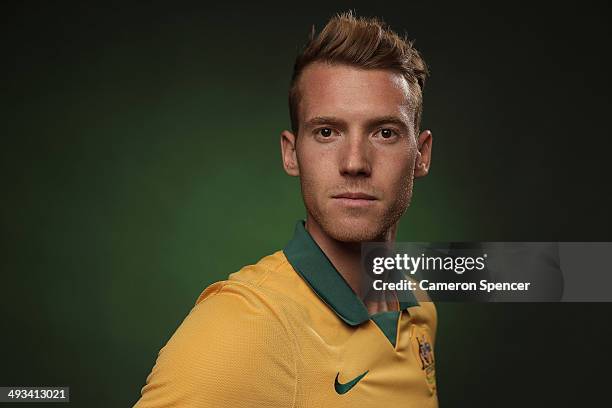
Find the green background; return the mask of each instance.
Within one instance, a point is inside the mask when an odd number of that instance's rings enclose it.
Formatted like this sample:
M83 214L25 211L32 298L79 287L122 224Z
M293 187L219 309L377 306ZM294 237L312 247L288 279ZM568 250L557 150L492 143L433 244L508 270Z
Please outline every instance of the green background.
M407 32L430 65L432 76L425 89L423 126L434 131L432 174L416 183L413 204L401 222L399 241L611 241L609 178L610 47L609 8L581 2L579 6L492 5L407 2L377 6L352 2L318 7L311 4L288 4L283 7L226 3L221 6L161 4L52 5L18 2L2 9L2 101L0 233L1 259L0 385L70 385L72 406L93 407L132 406L159 352L206 286L284 246L297 219L305 217L297 180L283 174L279 154L279 133L289 126L286 98L293 60L313 23L320 28L329 16L350 6L362 15L381 16L398 31ZM440 304L436 362L441 406L570 405L577 401L605 403L605 377L598 370L609 365L609 304Z

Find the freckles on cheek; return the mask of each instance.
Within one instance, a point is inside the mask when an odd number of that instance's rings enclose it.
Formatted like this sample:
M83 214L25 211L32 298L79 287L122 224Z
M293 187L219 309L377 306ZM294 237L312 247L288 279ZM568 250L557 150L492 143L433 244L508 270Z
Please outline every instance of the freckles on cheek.
M415 154L410 151L399 151L389 155L382 160L381 161L385 168L385 172L390 175L395 175L399 178L401 178L412 175L414 169L415 161Z
M305 141L297 152L300 169L308 173L314 173L320 175L332 170L335 162L335 150L330 146L320 145L316 143L312 143L311 141Z
M305 144L297 153L298 163L300 170L300 177L302 178L302 182L307 183L310 185L317 185L321 184L321 181L326 178L326 174L329 170L328 168L331 161L327 154L321 149L317 149L316 146Z
M405 154L398 154L393 157L387 157L387 159L381 163L380 173L377 179L384 180L383 183L387 185L387 192L395 199L399 199L410 193L413 183L412 183L414 168L414 155L403 153Z

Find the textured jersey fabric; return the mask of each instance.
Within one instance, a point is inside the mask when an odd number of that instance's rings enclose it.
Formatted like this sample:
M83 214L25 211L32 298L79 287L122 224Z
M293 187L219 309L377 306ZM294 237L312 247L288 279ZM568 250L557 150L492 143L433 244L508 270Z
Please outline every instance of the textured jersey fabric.
M436 312L432 302L402 303L401 310L369 316L363 304L354 294L304 228L303 222L299 222L293 239L284 251L278 251L210 286L201 294L192 310L161 351L135 408L171 407L380 407L385 405L407 407L437 407L433 345L435 340Z

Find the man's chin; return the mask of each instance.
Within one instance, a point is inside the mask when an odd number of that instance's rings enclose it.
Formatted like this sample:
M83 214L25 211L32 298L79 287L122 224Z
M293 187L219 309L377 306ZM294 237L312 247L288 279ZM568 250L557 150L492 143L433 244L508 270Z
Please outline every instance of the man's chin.
M374 220L369 217L335 217L322 225L326 233L335 240L343 242L357 242L378 241L383 239L388 229L388 228L380 224L380 220Z

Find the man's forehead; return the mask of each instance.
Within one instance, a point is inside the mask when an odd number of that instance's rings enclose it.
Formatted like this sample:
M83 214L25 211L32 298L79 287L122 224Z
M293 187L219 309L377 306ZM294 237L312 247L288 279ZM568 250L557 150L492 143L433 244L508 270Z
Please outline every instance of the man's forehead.
M302 74L299 84L301 117L307 120L306 116L310 117L344 113L348 115L367 116L386 116L393 115L410 116L411 101L409 84L401 74L389 70L375 69L363 69L341 64L314 63L307 67Z

